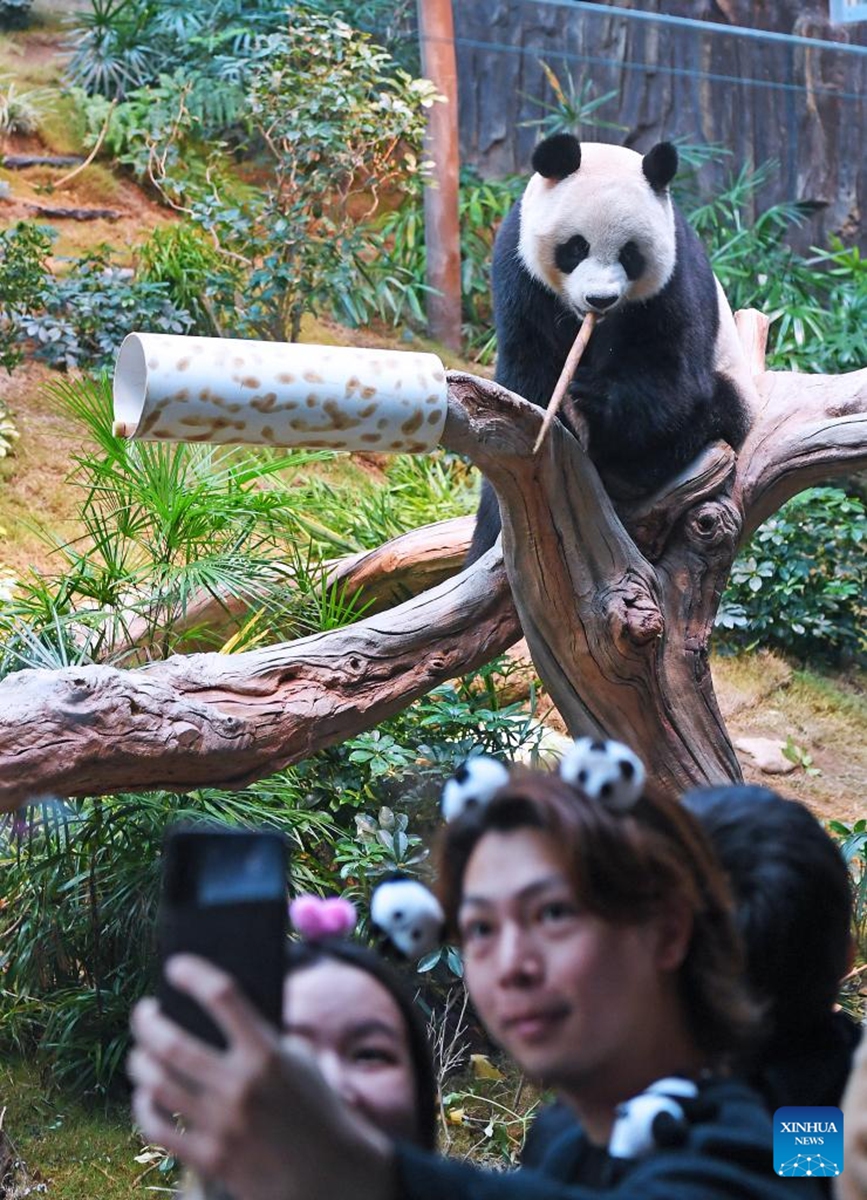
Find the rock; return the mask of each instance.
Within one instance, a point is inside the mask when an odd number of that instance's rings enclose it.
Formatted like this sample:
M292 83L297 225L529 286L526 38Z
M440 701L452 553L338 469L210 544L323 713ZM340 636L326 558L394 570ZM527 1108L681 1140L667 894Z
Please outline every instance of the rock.
M766 774L775 775L782 775L789 774L797 769L797 763L791 761L784 756L783 749L785 744L771 738L751 737L743 737L735 740L734 744L736 749L750 756L761 771Z

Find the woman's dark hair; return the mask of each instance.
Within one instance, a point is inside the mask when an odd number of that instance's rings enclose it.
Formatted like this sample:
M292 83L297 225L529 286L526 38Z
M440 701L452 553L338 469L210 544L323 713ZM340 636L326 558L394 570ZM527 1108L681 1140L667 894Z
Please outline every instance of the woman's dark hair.
M627 812L614 812L555 774L515 769L510 780L482 810L472 810L446 827L438 845L439 891L449 929L456 934L465 870L472 852L484 834L528 827L546 832L563 854L564 866L582 908L614 924L639 924L658 916L674 900L686 905L693 919L692 937L678 976L684 1013L694 1040L713 1062L721 1063L748 1046L755 1036L759 1013L742 981L743 959L732 915L732 901L723 873L698 822L675 801L643 797Z
M734 897L736 920L744 943L747 979L759 998L768 1005L769 1040L790 1041L808 1037L811 1025L828 1018L848 962L852 896L847 866L837 845L807 808L762 786L735 785L691 790L683 801L699 820L727 874Z
M343 940L328 940L320 943L294 942L287 947L287 974L292 975L325 962L336 962L353 967L372 977L394 1000L404 1021L414 1077L417 1138L421 1148L432 1150L436 1148L437 1087L430 1044L420 1011L399 976L379 954L362 944Z

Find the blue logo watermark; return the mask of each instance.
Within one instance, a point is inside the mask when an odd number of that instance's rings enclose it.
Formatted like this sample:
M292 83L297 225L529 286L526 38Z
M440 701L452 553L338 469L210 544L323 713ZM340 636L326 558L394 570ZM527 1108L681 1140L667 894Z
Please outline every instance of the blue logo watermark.
M843 1172L843 1116L839 1108L828 1106L789 1106L777 1109L774 1115L773 1148L775 1172L780 1176L793 1177L835 1177Z

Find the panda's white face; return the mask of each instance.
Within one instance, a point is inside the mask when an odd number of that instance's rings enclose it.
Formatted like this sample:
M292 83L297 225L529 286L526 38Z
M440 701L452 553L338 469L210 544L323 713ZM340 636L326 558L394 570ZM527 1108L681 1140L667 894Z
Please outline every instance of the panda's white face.
M527 270L577 313L614 313L624 305L652 298L666 285L675 267L675 224L671 200L665 187L655 191L644 172L642 155L627 148L598 143L583 143L580 148L580 166L564 178L550 178L538 173L532 177L522 197L519 254Z

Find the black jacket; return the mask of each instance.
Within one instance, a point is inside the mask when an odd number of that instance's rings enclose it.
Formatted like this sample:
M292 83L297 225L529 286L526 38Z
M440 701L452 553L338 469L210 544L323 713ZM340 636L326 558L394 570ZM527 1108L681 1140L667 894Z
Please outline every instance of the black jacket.
M778 1177L772 1169L772 1122L757 1093L736 1080L711 1080L702 1085L701 1094L708 1110L704 1118L690 1125L685 1144L634 1160L610 1159L606 1152L590 1145L574 1119L569 1128L554 1131L545 1145L537 1139L534 1159L538 1169L523 1168L511 1173L488 1172L403 1145L397 1151L398 1194L402 1200L595 1200L602 1195L622 1200L792 1200L792 1180ZM814 1200L821 1195L817 1180L798 1179L798 1200Z

